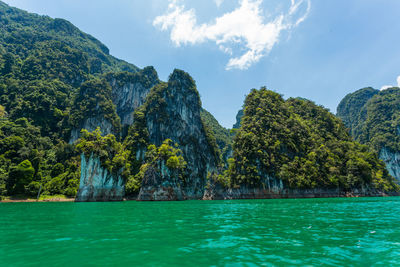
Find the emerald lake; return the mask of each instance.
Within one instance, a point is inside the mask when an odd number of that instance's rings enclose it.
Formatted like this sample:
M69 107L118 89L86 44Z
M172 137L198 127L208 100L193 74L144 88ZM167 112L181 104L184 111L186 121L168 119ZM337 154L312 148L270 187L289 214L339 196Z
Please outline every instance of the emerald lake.
M97 266L101 265L124 266L251 266L316 265L377 266L400 265L400 197L381 198L286 199L270 200L195 201L167 202L59 203L0 203L0 266Z

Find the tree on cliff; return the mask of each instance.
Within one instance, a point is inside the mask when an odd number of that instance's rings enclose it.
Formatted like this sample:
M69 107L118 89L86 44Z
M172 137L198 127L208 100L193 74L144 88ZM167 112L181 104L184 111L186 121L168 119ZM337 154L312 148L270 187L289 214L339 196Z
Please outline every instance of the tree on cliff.
M109 134L105 136L102 136L99 126L92 132L90 132L85 129L81 130L81 136L76 145L76 150L79 152L84 154L88 158L93 155L99 157L102 166L112 173L116 173L121 170L129 170L129 164L127 161L130 151L124 150L122 144L116 140L116 138L113 134Z

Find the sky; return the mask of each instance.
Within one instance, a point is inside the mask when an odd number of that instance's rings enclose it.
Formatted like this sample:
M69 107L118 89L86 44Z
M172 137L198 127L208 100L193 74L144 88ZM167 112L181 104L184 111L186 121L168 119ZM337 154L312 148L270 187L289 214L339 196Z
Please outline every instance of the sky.
M97 38L109 48L112 55L141 67L154 66L162 80L166 81L175 68L185 70L194 78L201 96L203 107L212 113L223 126L231 128L238 110L242 107L244 99L251 89L264 86L281 94L286 98L298 96L309 99L335 112L338 104L345 95L361 88L371 86L377 89L383 89L400 84L400 24L398 20L400 0L201 0L28 0L2 0L8 4L31 12L69 20L83 31Z

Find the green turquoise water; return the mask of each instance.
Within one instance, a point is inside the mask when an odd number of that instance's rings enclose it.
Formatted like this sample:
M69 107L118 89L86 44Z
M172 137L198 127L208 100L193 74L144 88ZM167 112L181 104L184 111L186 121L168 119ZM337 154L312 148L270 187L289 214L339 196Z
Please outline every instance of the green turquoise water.
M75 203L0 203L0 266L164 266L254 266L265 265L269 266L306 265L387 266L400 265L400 197L389 198L358 198L266 200L204 201L166 202Z

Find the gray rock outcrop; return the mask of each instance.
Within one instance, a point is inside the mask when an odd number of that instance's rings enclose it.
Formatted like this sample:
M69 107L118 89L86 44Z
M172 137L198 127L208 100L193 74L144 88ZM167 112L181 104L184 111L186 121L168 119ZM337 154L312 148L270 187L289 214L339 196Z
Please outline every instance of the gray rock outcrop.
M151 88L159 82L157 73L153 67L147 67L136 73L130 73L126 72L122 73L110 74L106 77L112 88L112 100L116 108L117 113L121 120L121 125L132 125L134 120L133 116L133 112L144 103Z
M74 143L80 137L80 133L81 129L85 129L89 131L90 132L94 131L97 127L100 127L103 136L114 132L112 131L113 127L110 121L103 118L105 117L101 116L98 116L96 117L92 117L85 119L82 123L80 127L76 128L71 131L70 144Z
M124 195L125 191L124 181L120 174L114 174L110 173L107 169L102 166L99 158L92 154L88 159L82 152L81 159L81 173L80 184L76 199L77 202L102 201L119 201L123 200Z
M170 139L179 146L187 163L187 179L185 183L179 182L179 186L182 193L182 199L201 199L204 193L208 172L215 170L218 160L216 153L207 137L203 123L200 116L201 104L200 97L197 91L195 83L191 77L186 73L180 70L176 70L170 75L168 83L160 84L153 88L145 105L146 123L149 134L149 142L158 146L166 139ZM143 196L153 196L151 200L163 200L161 191L165 192L176 192L175 187L175 182L171 181L167 176L159 183L167 185L166 187L148 186L145 182L147 178L145 177L143 186L140 191L139 196L139 200L143 199ZM179 199L178 195L169 197L170 200Z
M106 90L104 91L110 95L105 95L108 101L112 101L115 106L115 111L119 118L122 126L127 126L132 125L134 120L133 115L134 111L144 103L151 88L159 82L158 75L153 67L147 67L137 72L133 73L127 72L110 73L105 76L106 81L111 87L110 91ZM117 135L119 134L108 117L110 114L102 110L102 103L98 102L96 108L96 114L86 114L85 118L80 122L78 127L72 129L69 143L73 143L79 138L81 129L85 129L91 132L99 126L103 136L111 133ZM88 94L87 92L83 91L82 94ZM87 97L94 97L91 95L87 95Z
M379 158L381 159L385 162L386 166L387 169L392 176L397 179L398 183L400 183L400 153L398 152L393 152L386 148L382 148L379 154Z

